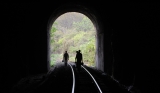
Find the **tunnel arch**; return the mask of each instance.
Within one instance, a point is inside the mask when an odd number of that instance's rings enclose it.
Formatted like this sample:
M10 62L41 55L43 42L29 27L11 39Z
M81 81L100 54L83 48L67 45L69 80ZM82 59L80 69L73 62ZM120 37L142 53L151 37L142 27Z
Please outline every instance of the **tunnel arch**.
M58 7L57 8L55 11L53 11L48 22L47 27L47 46L48 44L47 51L47 67L49 71L50 69L50 30L52 26L52 25L57 18L62 15L68 12L74 12L81 13L88 17L92 22L96 30L96 35L95 40L96 38L96 45L95 43L96 48L95 52L96 51L95 57L96 55L95 62L95 67L96 69L104 71L104 63L103 59L104 61L103 44L103 34L101 32L103 31L101 31L99 26L100 22L98 22L98 20L96 16L96 13L92 10L84 5L76 4L64 4Z

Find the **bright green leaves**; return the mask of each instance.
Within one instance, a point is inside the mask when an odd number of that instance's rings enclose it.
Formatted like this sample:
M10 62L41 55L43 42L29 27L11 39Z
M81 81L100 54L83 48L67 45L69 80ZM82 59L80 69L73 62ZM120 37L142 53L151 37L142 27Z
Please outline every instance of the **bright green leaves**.
M75 60L76 51L80 49L83 55L83 60L86 65L92 66L96 65L94 64L95 58L95 36L96 32L94 28L94 26L90 19L82 14L76 13L74 12L73 14L69 13L68 13L65 15L60 16L54 23L50 32L51 46L50 45L51 51L51 61L50 65L52 66L54 63L62 60L62 56L64 52L64 51L68 51L70 57L69 60L74 62Z

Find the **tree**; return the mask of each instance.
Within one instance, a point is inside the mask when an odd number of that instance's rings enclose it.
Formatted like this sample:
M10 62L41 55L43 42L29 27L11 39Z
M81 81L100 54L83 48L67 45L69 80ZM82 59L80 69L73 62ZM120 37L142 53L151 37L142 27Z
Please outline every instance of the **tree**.
M55 21L53 24L50 32L51 42L52 44L54 41L53 37L54 39L54 33L55 33L57 29L56 30L57 23Z
M84 16L82 20L79 22L75 22L73 23L73 27L75 27L77 31L89 31L93 29L93 24L90 19L85 16Z
M78 15L81 13L77 13L69 14L71 13L66 13L66 14L59 17L55 22L52 27L51 32L51 52L51 60L52 64L57 61L60 61L62 57L63 52L67 50L69 52L70 56L70 61L74 61L76 51L80 49L82 52L84 56L84 63L86 63L91 66L95 65L94 64L95 54L95 30L93 24L90 19L83 15Z
M50 31L50 38L51 40L50 41L51 47L52 46L54 46L53 45L55 41L54 39L55 33L57 29L56 28L57 24L58 23L54 22ZM51 48L51 54L53 51L53 47Z

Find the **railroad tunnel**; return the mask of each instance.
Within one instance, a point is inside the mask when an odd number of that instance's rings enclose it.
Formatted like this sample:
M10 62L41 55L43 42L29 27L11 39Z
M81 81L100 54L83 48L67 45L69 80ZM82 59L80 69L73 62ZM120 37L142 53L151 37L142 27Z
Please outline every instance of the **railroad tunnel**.
M50 31L53 24L57 18L63 14L67 13L68 12L75 12L83 14L89 18L93 24L96 30L96 37L95 35L96 39L95 46L96 46L95 61L96 68L100 70L104 71L103 60L104 59L103 56L103 33L101 33L102 31L99 26L99 23L94 13L92 13L92 11L83 6L79 5L72 5L66 4L68 5L65 5L58 7L59 8L55 11L54 11L49 20L48 26L47 29L48 27L47 31L48 31L47 33L48 37L47 35L48 39L48 61L46 62L50 62L50 55L49 57L50 53L49 55L50 51L49 53L50 49ZM48 70L50 67L50 65L48 65ZM64 9L65 7L65 11ZM58 15L55 15L56 14Z
M97 38L96 61L96 68L99 70L104 72L118 82L126 86L133 86L138 89L142 91L142 93L147 93L159 91L158 89L159 75L159 71L160 71L158 63L159 63L159 29L160 31L159 24L160 19L159 16L159 8L158 4L154 3L138 4L140 3L124 3L92 1L92 3L85 1L77 1L73 2L69 1L56 1L52 3L1 3L0 9L1 11L1 41L2 50L0 79L1 89L2 93L9 89L21 79L25 77L42 73L46 73L50 70L49 61L49 30L54 20L60 15L66 12L79 12L84 14L91 19L97 31Z

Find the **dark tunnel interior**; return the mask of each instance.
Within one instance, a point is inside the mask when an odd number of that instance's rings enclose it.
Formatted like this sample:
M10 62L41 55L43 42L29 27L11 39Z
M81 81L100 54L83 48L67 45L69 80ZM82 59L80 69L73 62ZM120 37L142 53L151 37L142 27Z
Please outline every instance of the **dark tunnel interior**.
M76 12L80 12L86 14L93 22L97 29L97 38L98 42L97 47L97 68L103 71L121 83L127 86L133 86L139 89L143 93L155 93L159 92L159 86L160 70L159 66L160 58L159 60L160 30L159 24L160 22L160 12L159 3L132 3L108 2L92 1L92 3L85 1L77 1L73 2L69 1L54 1L54 3L0 3L1 16L0 14L1 22L1 50L0 75L0 84L2 92L9 89L17 82L22 78L25 77L42 73L47 73L49 70L49 53L48 55L49 47L49 31L51 24L57 17L63 13L72 11Z

